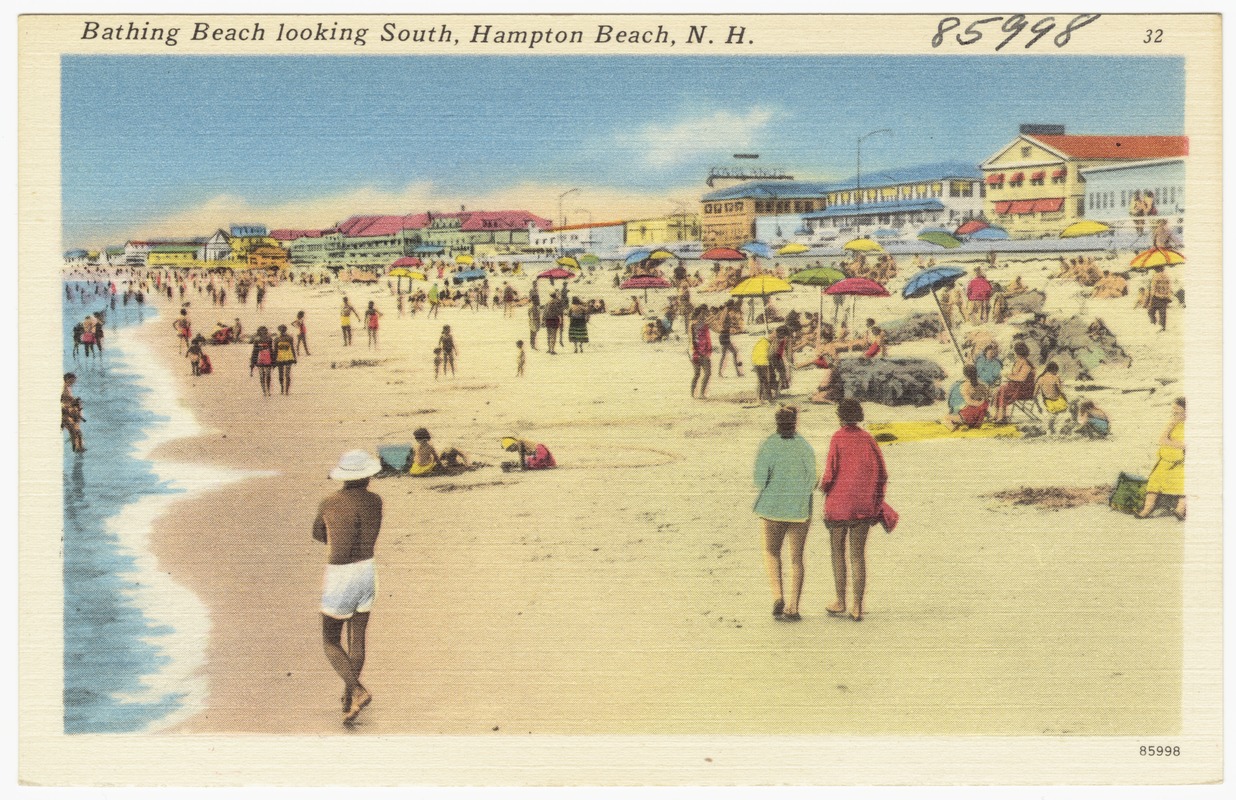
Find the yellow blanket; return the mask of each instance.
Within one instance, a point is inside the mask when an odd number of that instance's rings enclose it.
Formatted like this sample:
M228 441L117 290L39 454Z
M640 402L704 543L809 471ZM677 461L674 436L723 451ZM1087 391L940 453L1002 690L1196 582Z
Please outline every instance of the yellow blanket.
M946 424L936 421L873 423L866 426L871 435L882 444L950 438L965 438L1020 437L1021 433L1015 425L1009 424L998 425L991 423L985 423L979 428L962 427L953 432Z

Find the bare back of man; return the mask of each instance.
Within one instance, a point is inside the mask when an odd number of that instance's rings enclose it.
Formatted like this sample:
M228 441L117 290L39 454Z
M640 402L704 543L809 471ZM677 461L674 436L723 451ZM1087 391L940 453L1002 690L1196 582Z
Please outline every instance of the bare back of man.
M350 724L372 698L359 679L364 665L366 626L376 593L376 576L373 558L382 519L382 501L380 496L368 490L368 478L346 481L343 488L323 501L313 527L313 538L327 544L328 554L321 609L323 644L326 657L345 684L342 706L345 724ZM343 645L344 625L348 628L347 649Z

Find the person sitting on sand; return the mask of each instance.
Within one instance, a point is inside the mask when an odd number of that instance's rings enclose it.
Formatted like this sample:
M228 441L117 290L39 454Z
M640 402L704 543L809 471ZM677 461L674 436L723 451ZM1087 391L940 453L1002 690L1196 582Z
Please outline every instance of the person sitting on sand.
M1186 508L1184 462L1186 449L1185 434L1186 402L1184 397L1179 397L1173 403L1171 420L1159 440L1156 463L1147 480L1145 501L1142 510L1134 515L1140 519L1145 519L1154 511L1161 494L1179 498L1172 513L1181 521L1185 520Z
M514 437L505 437L502 441L503 449L509 452L518 452L520 459L517 467L522 470L540 470L553 468L557 466L552 454L544 444Z
M953 431L964 425L970 428L977 428L981 426L987 414L989 395L988 389L979 381L976 369L973 365L966 365L963 369L964 380L961 382L960 389L963 405L957 413L949 416L944 421Z
M1009 286L1005 290L1006 297L1013 297L1028 291L1028 287L1023 282L1021 275L1017 275Z
M1110 419L1107 413L1098 407L1091 400L1083 400L1078 403L1076 410L1078 426L1075 433L1093 439L1106 438L1110 432Z
M410 453L405 467L408 474L413 476L452 475L468 470L472 465L466 454L455 448L448 448L439 454L430 442L431 436L427 429L422 427L417 429L413 435L417 444Z
M1015 362L1007 382L1001 386L995 397L995 411L992 421L998 424L1007 424L1013 402L1034 399L1036 382L1034 368L1029 359L1029 349L1024 341L1017 341L1013 347Z
M816 391L810 395L809 400L815 404L831 404L841 401L843 394L843 387L835 370L833 364L822 356L817 361L821 370L819 374Z
M887 358L887 346L885 342L885 335L879 326L873 326L870 330L868 336L869 345L862 356L867 359L873 359L877 357L883 358Z

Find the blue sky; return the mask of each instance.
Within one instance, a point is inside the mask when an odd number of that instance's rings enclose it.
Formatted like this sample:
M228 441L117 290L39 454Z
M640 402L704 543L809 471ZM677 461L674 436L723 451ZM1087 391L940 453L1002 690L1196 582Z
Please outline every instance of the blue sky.
M864 172L938 161L980 162L1014 137L1020 122L1063 123L1071 133L1182 134L1184 61L1164 58L818 57L671 58L645 57L293 57L73 56L62 59L63 246L102 246L141 236L205 234L232 221L258 221L275 227L326 226L355 213L400 213L458 208L521 207L556 218L558 193L579 186L564 210L570 223L673 211L675 200L695 207L709 166L732 164L732 152L758 152L762 165L783 167L800 179L834 179L853 175L856 137L879 127L894 130L864 143Z

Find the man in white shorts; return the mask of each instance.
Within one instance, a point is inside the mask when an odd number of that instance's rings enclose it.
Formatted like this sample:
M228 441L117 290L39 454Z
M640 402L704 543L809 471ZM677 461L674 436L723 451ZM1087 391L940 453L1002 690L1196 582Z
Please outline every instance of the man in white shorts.
M328 560L325 570L321 608L323 641L326 657L346 685L342 705L344 724L351 724L373 697L358 680L365 661L365 632L376 591L374 550L382 522L382 498L368 489L369 479L381 470L379 460L365 451L355 450L344 454L330 474L331 479L345 482L343 488L323 500L313 526L313 538L328 545ZM343 648L342 638L345 622L348 629L347 650Z

